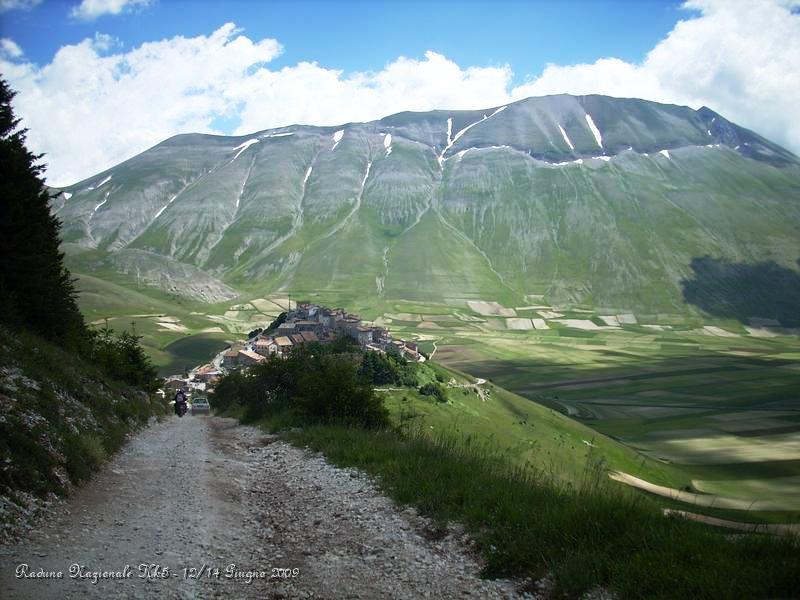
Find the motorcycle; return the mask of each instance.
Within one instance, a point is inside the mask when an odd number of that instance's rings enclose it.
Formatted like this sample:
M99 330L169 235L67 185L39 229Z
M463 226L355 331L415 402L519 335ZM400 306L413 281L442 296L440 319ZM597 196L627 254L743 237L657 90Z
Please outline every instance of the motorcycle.
M186 400L177 400L174 407L175 413L181 418L188 410L188 406Z

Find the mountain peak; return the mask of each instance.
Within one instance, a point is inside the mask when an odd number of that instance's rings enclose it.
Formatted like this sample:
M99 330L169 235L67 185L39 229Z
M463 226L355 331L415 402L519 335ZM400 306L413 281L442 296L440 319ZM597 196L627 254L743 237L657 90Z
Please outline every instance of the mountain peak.
M663 312L685 310L679 281L697 256L712 255L733 260L775 260L794 269L797 219L788 200L799 196L800 164L793 154L709 110L597 95L533 97L483 110L403 112L376 121L331 127L289 126L233 137L192 134L177 136L105 172L73 186L53 204L77 268L117 273L204 300L231 297L241 288L365 294L407 300L473 299L524 302L527 295L544 295L552 303L592 302L598 305Z

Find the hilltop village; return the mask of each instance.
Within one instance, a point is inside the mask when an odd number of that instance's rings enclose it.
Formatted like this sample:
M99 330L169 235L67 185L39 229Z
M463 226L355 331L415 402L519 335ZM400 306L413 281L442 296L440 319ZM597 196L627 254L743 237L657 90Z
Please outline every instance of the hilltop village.
M342 308L331 308L307 302L300 302L285 313L285 319L273 330L260 332L246 340L236 342L210 362L191 371L188 384L185 378L173 377L168 379L165 387L173 391L181 387L186 387L201 391L210 392L221 375L233 370L258 364L272 354L283 358L287 357L294 347L307 343L327 344L339 337L346 336L356 341L363 350L383 353L392 348L409 361L426 361L425 356L421 354L416 343L400 339L395 341L385 328L368 325L357 315L348 313Z

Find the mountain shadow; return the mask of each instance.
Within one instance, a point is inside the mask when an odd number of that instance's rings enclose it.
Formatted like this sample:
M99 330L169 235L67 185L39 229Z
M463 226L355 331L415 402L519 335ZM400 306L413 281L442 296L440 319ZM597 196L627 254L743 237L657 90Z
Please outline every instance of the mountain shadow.
M692 259L693 278L682 280L683 296L685 301L716 317L736 319L748 325L755 319L779 321L782 326L800 326L800 273L771 261L754 264L735 263L707 256Z

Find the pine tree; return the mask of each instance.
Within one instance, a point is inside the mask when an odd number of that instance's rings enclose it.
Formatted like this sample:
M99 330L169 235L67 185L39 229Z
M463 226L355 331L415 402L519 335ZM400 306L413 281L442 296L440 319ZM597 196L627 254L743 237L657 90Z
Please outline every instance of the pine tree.
M14 94L5 81L0 79L0 321L14 328L21 327L31 329L63 345L74 346L83 338L86 330L76 302L76 294L71 276L63 262L64 254L59 251L61 222L50 211L50 195L43 180L44 166L39 163L41 156L32 154L26 147L26 130L18 128L20 120L15 117L11 104Z

